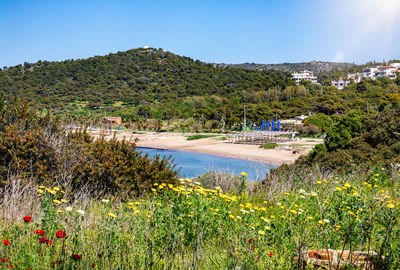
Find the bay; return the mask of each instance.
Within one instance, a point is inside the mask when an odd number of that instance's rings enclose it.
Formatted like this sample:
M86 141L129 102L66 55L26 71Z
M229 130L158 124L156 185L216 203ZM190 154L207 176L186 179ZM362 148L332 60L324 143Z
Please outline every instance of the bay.
M145 154L148 153L150 157L154 157L155 155L166 156L170 156L174 159L174 163L177 165L176 168L180 168L181 177L193 178L209 171L232 173L239 175L242 171L248 173L248 179L252 181L259 181L265 178L265 176L271 168L275 168L278 166L265 163L233 158L217 156L209 154L171 150L167 150L137 147L138 150Z

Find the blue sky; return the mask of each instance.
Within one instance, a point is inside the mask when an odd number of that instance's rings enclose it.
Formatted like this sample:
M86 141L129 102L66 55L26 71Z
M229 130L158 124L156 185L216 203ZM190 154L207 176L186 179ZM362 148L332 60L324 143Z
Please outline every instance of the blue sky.
M396 27L400 22L400 0L263 0L180 0L151 1L119 0L0 0L0 67L41 60L59 60L83 58L136 48L146 45L166 50L206 62L231 63L253 62L258 63L276 63L309 61L314 60L364 63L371 60L400 59L400 27Z

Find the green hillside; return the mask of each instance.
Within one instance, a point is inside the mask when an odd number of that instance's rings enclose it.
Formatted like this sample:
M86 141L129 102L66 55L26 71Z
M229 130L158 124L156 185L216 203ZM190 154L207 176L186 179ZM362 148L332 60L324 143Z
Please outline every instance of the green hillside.
M364 112L368 110L380 111L393 102L398 102L400 80L392 81L386 78L373 81L366 80L359 84L352 84L341 92L331 86L312 84L306 81L297 87L288 72L276 71L262 71L238 68L220 67L154 48L144 49L140 48L122 52L114 53L104 56L97 56L86 59L57 62L40 61L32 64L28 63L0 70L0 90L9 102L13 102L16 98L23 98L44 105L55 113L83 118L96 115L101 116L106 110L116 116L122 116L125 122L142 120L151 118L159 120L193 118L204 126L209 120L209 126L220 126L223 118L227 128L240 126L243 113L243 105L246 105L246 114L249 121L257 121L261 119L286 118L308 113L322 113L328 115L341 115L353 110ZM324 80L329 83L326 74Z

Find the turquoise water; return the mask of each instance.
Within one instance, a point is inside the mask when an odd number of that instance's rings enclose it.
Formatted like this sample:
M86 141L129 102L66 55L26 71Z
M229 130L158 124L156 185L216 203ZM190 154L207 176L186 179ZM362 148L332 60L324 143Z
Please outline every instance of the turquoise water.
M264 163L232 158L222 157L208 154L189 152L182 151L166 150L146 148L137 148L144 153L148 153L152 157L156 155L165 156L171 156L174 160L175 164L177 164L176 168L181 168L180 171L181 177L193 178L209 171L225 172L239 174L245 171L248 175L248 179L254 181L258 181L263 179L268 171L272 168L276 168L277 166Z

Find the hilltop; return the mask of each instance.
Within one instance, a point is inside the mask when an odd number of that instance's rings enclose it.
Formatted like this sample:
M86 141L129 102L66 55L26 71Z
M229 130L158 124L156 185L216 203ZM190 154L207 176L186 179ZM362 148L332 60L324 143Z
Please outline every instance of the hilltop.
M321 85L304 82L297 86L290 73L283 71L247 69L227 66L220 66L206 63L159 49L153 48L139 48L121 52L113 53L103 56L96 56L86 59L60 61L56 62L42 61L10 67L0 70L0 91L11 104L21 98L43 105L54 113L82 119L98 119L104 116L105 111L116 116L121 116L124 122L137 122L152 119L159 121L168 121L174 118L173 129L189 130L230 128L239 129L243 118L243 106L246 105L246 116L249 123L274 118L288 118L303 114L312 114L341 115L355 109L364 111L380 110L397 99L400 80L381 79L373 81L365 80L358 84L352 84L340 91L330 85L331 77L343 76L347 71L335 71L318 73ZM333 68L333 63L311 62L310 66L325 66ZM313 68L301 63L296 64L300 70ZM344 67L347 63L335 63Z
M240 92L255 89L283 88L291 83L290 75L285 73L252 71L237 69L216 68L212 65L181 56L155 48L137 48L125 52L111 53L105 56L97 56L85 59L56 62L40 61L36 63L26 63L0 71L0 89L9 97L16 96L38 101L44 104L62 106L74 101L88 101L93 103L94 107L104 104L112 104L118 101L134 105L157 102L163 103L194 95L243 96Z

